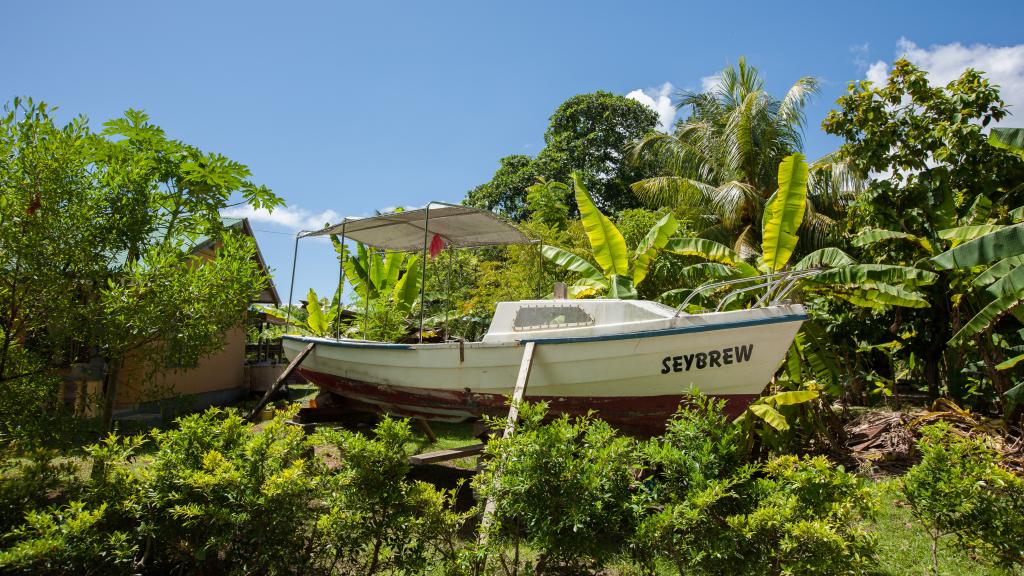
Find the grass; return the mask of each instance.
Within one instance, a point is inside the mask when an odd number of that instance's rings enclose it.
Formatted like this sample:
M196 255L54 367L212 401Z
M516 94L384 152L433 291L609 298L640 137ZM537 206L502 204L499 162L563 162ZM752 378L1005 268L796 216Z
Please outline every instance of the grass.
M900 498L898 479L876 481L875 490L880 504L873 528L878 540L879 574L889 576L915 576L931 574L931 540L920 526L914 521L909 508ZM949 537L940 541L938 560L940 575L980 576L1001 575L1006 573L972 558L966 551L959 549L955 540Z
M437 438L437 442L431 443L419 426L413 423L414 439L407 447L411 454L451 449L479 443L479 440L472 435L472 426L467 424L455 424L439 422L431 422L430 426ZM475 468L477 464L477 455L447 462L447 464L469 469Z

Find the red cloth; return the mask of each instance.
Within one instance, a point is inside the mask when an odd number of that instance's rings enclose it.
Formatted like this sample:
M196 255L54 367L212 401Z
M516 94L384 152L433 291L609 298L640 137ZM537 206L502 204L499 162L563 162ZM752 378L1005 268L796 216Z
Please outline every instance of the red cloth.
M437 234L434 235L429 246L429 253L431 258L437 257L441 252L444 248L446 244L445 240Z

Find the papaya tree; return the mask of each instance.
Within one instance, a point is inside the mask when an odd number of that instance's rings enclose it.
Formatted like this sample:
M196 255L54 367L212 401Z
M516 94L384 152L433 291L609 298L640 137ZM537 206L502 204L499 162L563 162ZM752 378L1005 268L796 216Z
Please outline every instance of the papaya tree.
M637 297L636 288L646 277L652 262L679 228L679 223L670 212L655 223L637 249L631 255L622 234L612 221L597 208L579 175L574 173L572 177L575 196L584 229L591 247L592 256L597 265L564 249L547 245L542 247L543 256L561 268L577 274L578 278L570 288L570 295L576 298L606 293L611 298L633 299ZM566 186L558 183L546 183L545 186Z

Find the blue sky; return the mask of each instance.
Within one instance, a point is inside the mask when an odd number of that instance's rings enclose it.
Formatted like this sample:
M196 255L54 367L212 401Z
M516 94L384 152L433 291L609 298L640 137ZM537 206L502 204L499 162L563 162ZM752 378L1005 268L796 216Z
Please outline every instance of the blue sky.
M810 108L805 151L814 158L838 146L817 125L850 80L884 73L885 65L904 52L940 77L950 77L968 64L992 71L1010 103L1024 109L1024 40L1020 32L1024 2L805 2L476 2L290 2L19 2L6 4L0 18L0 100L24 94L60 106L65 115L85 113L95 126L131 107L145 109L171 136L248 164L256 179L286 199L289 209L252 218L259 241L286 299L291 261L291 238L297 227L398 205L421 205L430 200L459 201L468 189L489 179L502 155L539 152L549 115L571 95L599 90L638 95L657 105L659 91L696 87L742 55L761 69L770 89L780 94L801 75L818 76L824 91ZM311 286L329 292L336 273L327 244L307 241L300 254L296 293L302 295ZM1011 122L1024 126L1024 112Z

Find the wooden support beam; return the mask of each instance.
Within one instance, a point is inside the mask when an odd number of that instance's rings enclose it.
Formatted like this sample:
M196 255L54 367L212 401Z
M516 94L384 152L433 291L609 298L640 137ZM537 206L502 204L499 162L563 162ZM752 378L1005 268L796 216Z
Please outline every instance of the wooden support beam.
M524 351L503 435L503 439L510 439L514 433L518 419L519 407L524 398L534 358L535 342L530 341L525 344ZM481 523L479 541L482 546L486 546L497 502L493 497L489 496L485 506ZM500 479L503 463L499 461L493 464L497 467L492 482L492 492L500 486ZM483 569L486 570L486 556L483 560Z
M427 438L431 443L436 443L438 440L436 435L432 429L430 425L425 419L421 418L417 418L417 423L421 430Z
M414 455L409 457L409 463L413 465L427 464L448 461L479 454L484 450L484 444L480 443L456 448Z
M309 354L315 348L316 342L311 342L298 354L295 357L264 395L258 403L249 414L246 419L252 422L259 413L269 401L272 396L280 389L291 374Z

